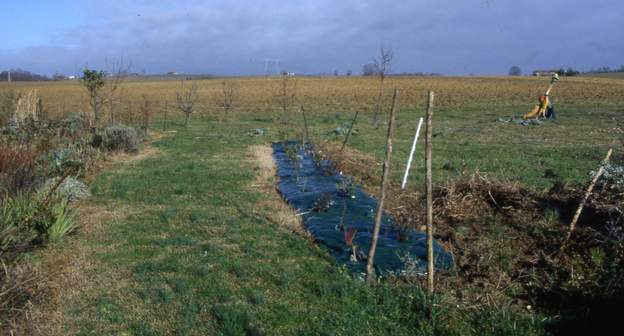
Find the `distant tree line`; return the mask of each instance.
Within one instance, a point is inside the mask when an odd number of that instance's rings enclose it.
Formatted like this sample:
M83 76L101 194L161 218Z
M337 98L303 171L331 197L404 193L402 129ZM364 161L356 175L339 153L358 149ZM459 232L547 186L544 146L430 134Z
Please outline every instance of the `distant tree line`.
M586 72L589 73L607 73L624 72L624 65L622 65L618 68L611 69L609 66L605 66L595 69L593 69Z
M580 74L580 72L570 67L566 70L564 68L560 68L558 72L559 76L575 76L579 74Z
M607 66L604 66L596 69L592 69L588 71L584 72L579 71L570 67L564 69L563 67L558 70L548 70L556 73L560 76L575 76L584 73L588 74L595 73L613 73L624 72L624 64L618 68L613 69ZM522 76L522 71L519 66L515 65L509 68L508 75L511 76ZM539 72L543 72L547 70L541 71L537 71L537 69L534 73Z
M52 80L46 76L33 73L26 70L20 69L10 69L12 70L7 70L0 72L0 81L8 81L9 77L9 71L10 73L10 77L11 81L45 81Z

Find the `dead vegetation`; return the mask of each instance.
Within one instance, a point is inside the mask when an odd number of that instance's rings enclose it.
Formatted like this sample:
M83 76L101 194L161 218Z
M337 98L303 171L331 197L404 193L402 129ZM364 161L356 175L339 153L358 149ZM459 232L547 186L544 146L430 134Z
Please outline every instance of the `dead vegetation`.
M561 319L554 327L558 332L572 330L578 326L613 317L615 307L624 301L624 290L624 192L614 192L609 185L602 185L596 190L586 205L570 244L564 252L559 253L571 219L583 195L583 188L573 189L556 182L550 192L537 192L524 187L517 182L490 179L486 174L478 172L437 185L434 189L434 215L435 239L455 256L455 273L438 276L438 291L451 294L460 303L467 307L490 307L532 310L557 316ZM417 186L403 191L398 183L393 183L389 194L387 211L391 213L400 227L422 230L425 222L426 204L424 192ZM348 148L338 157L339 145L332 143L326 143L319 146L320 153L337 163L337 169L355 177L374 196L379 182L378 170L369 168L379 164L370 156Z
M296 214L293 209L286 204L279 195L275 185L276 167L272 155L273 152L271 146L252 146L250 150L253 158L257 173L255 183L251 186L263 192L268 197L259 204L272 211L262 216L268 219L269 221L289 230L305 236L309 235L305 229L300 219Z

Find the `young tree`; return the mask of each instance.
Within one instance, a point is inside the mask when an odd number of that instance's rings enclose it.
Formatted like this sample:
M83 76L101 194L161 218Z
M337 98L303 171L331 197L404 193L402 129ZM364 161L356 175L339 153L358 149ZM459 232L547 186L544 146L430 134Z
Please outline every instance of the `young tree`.
M280 84L275 96L275 98L280 107L282 111L282 123L288 123L289 119L288 112L293 104L295 103L295 100L297 88L297 84L295 80L291 80L290 76L282 74Z
M152 103L151 101L146 94L141 95L143 99L143 103L140 108L141 110L142 119L141 128L145 133L149 132L149 126L151 113L151 109Z
M120 88L122 83L125 79L128 73L129 66L125 67L123 60L111 63L113 64L110 67L110 74L105 78L106 86L105 84L104 96L105 94L104 100L108 103L109 115L109 124L114 125L116 121L115 114L117 107L120 103L121 99Z
M374 123L375 127L378 127L379 115L381 111L382 105L383 93L384 85L384 81L387 75L391 69L391 65L393 57L393 51L389 48L384 48L383 45L380 49L380 58L374 61L375 66L377 70L377 74L379 77L379 91L377 99L376 106L373 118Z
M196 83L193 83L189 89L184 89L184 82L182 82L182 92L176 92L176 106L185 116L185 127L189 127L188 126L190 122L191 116L196 110L196 106L199 101L198 92Z
M109 122L111 125L115 123L114 112L114 106L118 99L118 92L127 72L123 65L122 61L112 65L112 73L108 75L103 71L93 70L85 68L81 80L87 91L89 96L89 104L92 109L94 116L96 129L99 126L102 114L102 107L108 104L109 108Z
M223 81L222 84L223 101L221 102L223 103L224 115L225 120L229 119L228 118L229 112L233 105L233 102L235 98L237 93L237 89L236 88L233 84L229 82Z
M103 104L102 89L106 83L105 82L105 74L103 71L91 70L86 67L83 71L82 82L88 92L89 96L89 104L93 112L95 120L95 127L97 128L99 124L101 107Z

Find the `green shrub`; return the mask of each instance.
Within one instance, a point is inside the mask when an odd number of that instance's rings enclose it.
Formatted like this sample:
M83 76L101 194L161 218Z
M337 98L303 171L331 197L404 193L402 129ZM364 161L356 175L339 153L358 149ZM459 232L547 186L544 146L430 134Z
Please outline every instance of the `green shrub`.
M70 202L87 198L91 195L89 188L85 184L78 180L72 177L67 177L58 187L55 192L55 196L64 199L68 200ZM56 177L48 180L40 191L42 195L47 195L51 190L58 182L60 177Z
M0 202L0 252L10 249L16 246L29 245L38 235L35 229L34 231L35 224L38 220L38 202L33 198L31 194L18 194L12 197L7 197Z
M64 200L52 206L51 210L53 217L51 224L48 228L46 233L49 240L55 243L68 234L74 231L76 227L76 223L73 215L70 210L68 206L69 202L68 200Z
M73 214L68 206L70 200L54 198L49 202L42 201L40 194L30 193L5 197L0 204L0 256L3 252L32 247L47 240L57 241L75 229L76 225Z
M103 147L109 150L116 151L122 151L130 153L135 153L139 151L139 140L138 135L135 129L131 127L122 125L115 126L111 126L104 129L101 140Z
M83 131L87 130L89 127L89 122L87 118L86 118L84 114L77 113L73 113L68 117L62 120L59 127L62 134L68 136L74 136L79 134Z

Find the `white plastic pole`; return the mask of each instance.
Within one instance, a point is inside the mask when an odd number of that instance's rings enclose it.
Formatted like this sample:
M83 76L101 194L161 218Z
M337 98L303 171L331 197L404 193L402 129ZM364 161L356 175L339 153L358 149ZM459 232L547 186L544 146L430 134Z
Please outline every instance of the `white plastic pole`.
M412 161L420 131L421 127L423 123L423 118L421 117L417 128L410 154L408 159L407 164L402 183L402 189L405 189L407 182L407 180L411 166Z

